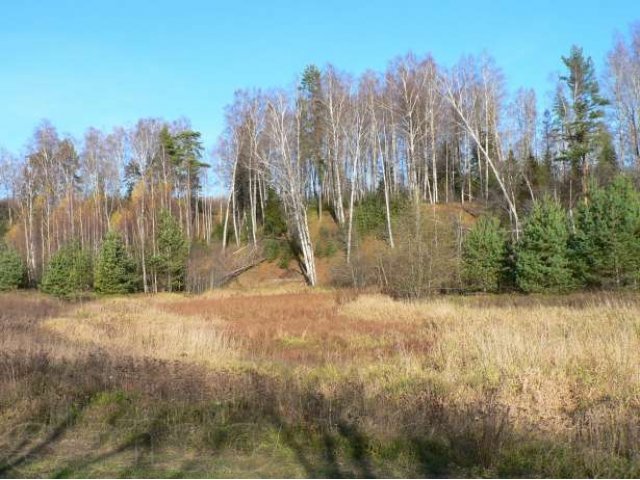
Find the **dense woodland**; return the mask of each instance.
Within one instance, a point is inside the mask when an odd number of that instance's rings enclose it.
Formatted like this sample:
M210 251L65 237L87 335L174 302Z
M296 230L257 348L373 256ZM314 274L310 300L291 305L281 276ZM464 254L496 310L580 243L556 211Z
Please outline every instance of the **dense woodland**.
M508 90L501 70L489 55L467 56L448 69L431 57L409 54L392 60L384 72L368 71L356 78L329 65L306 67L294 89L238 91L226 111L225 129L208 160L199 134L184 120L141 119L135 126L103 132L90 127L81 140L61 136L48 120L37 126L23 155L2 152L0 230L4 240L0 255L0 289L26 285L64 296L93 289L100 293L149 292L204 289L215 286L262 259L297 259L309 285L317 285L316 257L334 255L342 258L332 277L336 284L360 287L376 285L394 294L411 297L442 291L565 291L577 288L636 288L640 271L640 24L615 41L599 72L587 52L574 45L558 62L559 77L548 102L541 101L531 89ZM309 227L312 218L323 222L328 213L337 227L332 249L320 248ZM471 225L443 212L453 203L476 218ZM209 195L212 178L223 183L228 193L220 198ZM364 249L367 235L385 248Z

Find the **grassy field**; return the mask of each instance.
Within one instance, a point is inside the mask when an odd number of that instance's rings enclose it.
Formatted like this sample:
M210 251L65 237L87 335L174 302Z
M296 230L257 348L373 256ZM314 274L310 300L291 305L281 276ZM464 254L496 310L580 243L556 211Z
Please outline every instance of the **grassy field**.
M300 288L248 292L225 290L196 297L172 296L109 298L68 305L33 293L0 294L0 476L54 477L95 476L321 477L438 476L640 476L640 296L597 294L560 297L443 297L415 303L401 303L379 295L358 295L349 291L311 291Z

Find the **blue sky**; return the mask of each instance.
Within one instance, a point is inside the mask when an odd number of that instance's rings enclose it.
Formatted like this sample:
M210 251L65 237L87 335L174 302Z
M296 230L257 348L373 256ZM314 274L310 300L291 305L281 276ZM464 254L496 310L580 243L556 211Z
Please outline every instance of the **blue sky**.
M393 57L411 50L418 54L431 52L439 63L450 66L463 54L489 52L504 70L509 88L534 87L542 100L551 87L550 74L561 69L560 55L566 54L573 43L580 44L600 68L616 31L626 33L631 22L640 19L639 0L523 1L333 1L158 1L22 0L3 3L0 21L0 146L18 153L41 118L49 118L60 132L79 137L89 125L109 130L115 125L131 125L140 117L155 116L171 119L186 115L203 135L207 148L212 146L222 127L223 110L237 88L291 86L305 65L331 63L342 70L357 74L368 68L382 70Z

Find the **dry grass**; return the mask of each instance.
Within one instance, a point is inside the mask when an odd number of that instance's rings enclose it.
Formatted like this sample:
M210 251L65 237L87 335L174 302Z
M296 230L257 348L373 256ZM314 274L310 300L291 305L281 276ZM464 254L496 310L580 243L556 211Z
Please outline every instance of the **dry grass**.
M223 319L222 327L229 337L239 345L244 358L256 363L273 362L284 362L287 368L305 365L318 366L333 365L343 367L364 361L371 362L396 355L398 351L423 351L430 348L430 340L411 324L390 318L385 322L358 319L354 320L340 312L340 306L356 295L347 291L325 292L313 292L306 290L299 293L273 293L269 295L237 295L220 298L197 298L181 302L167 302L162 305L163 310L182 316L195 316L217 322Z
M181 316L158 310L155 306L158 299L138 298L119 298L90 303L75 309L66 316L46 320L43 324L44 328L84 345L105 349L114 355L128 355L165 360L176 360L216 366L235 357L234 345L212 317L205 319L195 316Z
M350 291L312 291L301 287L282 286L253 293L236 288L194 297L170 295L105 299L69 306L36 295L0 295L0 452L0 472L51 476L61 467L89 477L119 473L127 476L190 475L221 476L427 476L431 475L514 476L638 476L640 469L640 299L635 295L575 295L567 297L531 297L515 296L443 297L412 303L395 301L382 295L360 295ZM72 453L78 442L93 445L90 463ZM36 449L44 434L47 448Z
M370 321L374 318L386 323L391 318L431 330L433 335L432 349L423 357L409 356L406 363L419 373L432 375L445 385L456 398L472 398L489 388L495 390L501 402L513 408L514 420L522 420L538 427L568 433L572 427L575 413L602 404L612 407L607 414L636 419L640 403L640 306L636 298L612 297L605 302L593 302L580 308L545 304L530 300L529 306L477 306L477 301L470 299L455 302L447 298L415 303L399 303L382 296L366 296L344 306L342 311L345 315ZM604 415L600 420L605 422L613 419Z
M640 304L634 296L575 296L564 298L509 297L445 298L404 304L381 295L369 295L350 300L336 293L304 293L254 297L237 296L223 299L200 299L163 305L167 310L185 315L203 315L227 320L225 329L233 339L242 340L242 355L256 363L277 362L304 375L319 375L323 378L322 391L328 393L340 379L357 379L363 383L365 395L374 399L391 393L400 395L407 385L429 381L450 407L462 409L485 402L489 395L513 426L523 427L532 437L550 435L572 443L588 440L608 454L632 455L640 446Z

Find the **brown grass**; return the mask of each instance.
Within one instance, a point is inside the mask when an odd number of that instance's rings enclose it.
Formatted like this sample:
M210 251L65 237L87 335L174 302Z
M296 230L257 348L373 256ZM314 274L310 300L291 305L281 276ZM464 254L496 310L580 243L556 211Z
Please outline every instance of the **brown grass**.
M525 297L443 298L413 303L400 303L383 296L370 295L347 301L333 293L307 293L252 297L239 296L223 299L201 299L163 304L163 308L176 313L226 319L225 329L233 339L242 339L243 355L256 362L279 361L296 368L305 365L329 370L334 375L359 378L366 383L369 395L376 395L402 385L427 379L435 383L450 404L461 407L482 402L490 391L494 401L506 410L511 423L569 440L588 438L609 452L631 452L640 446L640 434L636 429L640 407L640 303L635 295L578 295L565 298Z
M180 316L156 309L154 300L138 297L129 299L119 298L90 303L72 310L67 316L46 320L42 326L48 330L84 345L90 345L96 348L103 348L116 355L131 355L163 360L177 360L212 365L234 358L235 352L232 342L222 329L217 327L215 319L210 317L206 319L194 316Z
M56 465L74 465L79 474L94 475L111 462L132 462L132 451L162 451L163 460L190 457L195 464L183 471L211 476L238 475L357 476L494 475L632 476L640 473L640 297L629 294L586 294L563 297L505 296L443 297L417 302L399 302L381 295L360 295L350 291L311 291L302 287L283 286L253 294L239 290L225 290L196 297L169 295L104 299L77 305L63 304L38 295L0 294L0 452L0 474L7 463L11 473L56 472L25 458L56 458ZM71 453L79 441L94 444L91 465ZM140 475L154 473L161 463L146 455ZM47 448L37 449L41 438L48 439Z
M245 358L258 362L266 360L284 362L292 366L299 364L320 366L330 364L343 365L361 361L373 361L380 358L393 356L398 352L424 352L432 346L429 334L409 323L390 317L384 321L359 319L355 321L350 317L341 313L340 305L356 295L345 291L319 293L311 292L250 296L239 295L215 299L191 299L186 302L168 302L161 305L164 310L183 316L194 316L215 322L223 319L222 328L240 346Z

